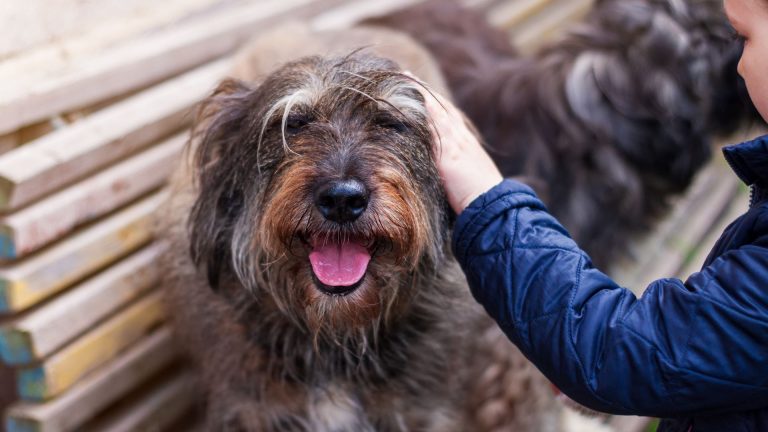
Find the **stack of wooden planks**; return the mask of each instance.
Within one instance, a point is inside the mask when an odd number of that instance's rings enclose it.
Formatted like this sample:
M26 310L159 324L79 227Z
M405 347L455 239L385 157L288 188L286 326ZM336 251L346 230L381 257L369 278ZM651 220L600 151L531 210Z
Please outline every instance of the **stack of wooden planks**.
M155 263L164 246L152 240L152 216L165 197L162 186L181 156L193 107L224 77L230 66L228 56L250 37L286 19L310 19L325 28L347 25L357 20L414 2L409 0L395 2L334 0L265 0L261 2L197 0L219 6L158 29L121 40L91 52L82 52L45 74L26 80L23 70L50 57L37 52L0 62L0 76L16 78L0 86L0 358L4 364L0 378L5 393L15 389L20 400L5 412L5 428L10 431L127 430L162 429L174 423L195 404L191 375L177 360L158 290L159 273Z
M152 216L166 195L161 188L181 156L193 107L228 72L230 55L250 37L288 19L309 19L316 28L339 28L374 15L415 3L420 0L194 0L195 7L173 0L167 6L177 19L151 13L142 27L136 19L122 36L113 28L106 34L59 41L59 47L44 46L9 57L13 47L0 49L0 92L0 361L0 406L15 392L19 401L5 411L4 424L8 431L124 431L172 429L195 406L194 377L178 359L159 296L157 258L165 246L152 240ZM634 285L641 275L688 271L699 256L724 219L739 210L740 191L736 183L719 181L727 176L717 162L702 174L697 184L655 236L636 247L639 259L617 268L614 273ZM485 11L492 22L505 29L522 50L530 53L588 10L592 0L463 0L466 5ZM614 419L614 430L640 430L645 420ZM701 200L704 194L715 194L719 199ZM75 31L71 25L57 34ZM689 214L696 213L696 223L691 223Z
M20 401L5 411L5 427L11 431L116 430L162 429L173 423L195 403L191 375L177 360L157 289L159 275L155 263L164 246L152 241L152 216L165 197L162 186L182 153L192 109L229 70L229 56L247 39L287 19L309 19L317 29L336 28L419 1L285 0L197 0L193 3L169 2L166 13L154 9L141 20L139 6L114 11L132 13L122 34L106 23L95 27L100 30L65 38L78 30L77 20L92 26L109 15L105 3L95 4L97 12L64 14L59 28L18 35L16 46L3 46L0 72L0 154L0 358L4 364L0 377L4 390L15 390ZM34 0L16 10L20 19L44 6ZM467 0L467 4L492 11L496 1ZM49 46L34 43L62 37ZM58 7L77 7L71 1Z

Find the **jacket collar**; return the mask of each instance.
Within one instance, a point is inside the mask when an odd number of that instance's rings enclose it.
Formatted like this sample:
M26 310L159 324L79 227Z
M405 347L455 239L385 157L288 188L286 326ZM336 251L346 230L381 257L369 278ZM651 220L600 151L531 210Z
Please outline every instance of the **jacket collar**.
M763 188L768 187L768 135L740 144L728 146L723 148L724 155L734 171L741 180L748 185L757 185Z

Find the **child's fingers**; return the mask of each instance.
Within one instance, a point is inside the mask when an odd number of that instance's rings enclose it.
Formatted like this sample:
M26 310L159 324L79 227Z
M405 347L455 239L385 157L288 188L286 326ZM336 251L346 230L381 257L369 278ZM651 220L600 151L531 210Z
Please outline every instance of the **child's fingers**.
M422 85L417 86L424 99L427 112L429 118L427 123L431 134L435 139L432 146L435 154L439 158L441 151L442 140L440 131L450 130L447 126L449 123L447 119L449 114L442 97L438 94L430 91L424 83L410 71L404 71L403 73Z
M483 148L464 115L446 97L432 92L425 88L419 88L424 98L429 119L428 123L432 133L435 138L432 147L439 173L444 184L448 200L453 209L459 213L475 198L501 181L501 175L493 162Z
M425 100L425 105L430 115L434 119L440 117L444 117L450 114L451 111L455 111L455 109L450 102L446 100L443 96L437 93L430 91L424 83L417 77L409 71L404 71L403 73L421 84L418 88Z

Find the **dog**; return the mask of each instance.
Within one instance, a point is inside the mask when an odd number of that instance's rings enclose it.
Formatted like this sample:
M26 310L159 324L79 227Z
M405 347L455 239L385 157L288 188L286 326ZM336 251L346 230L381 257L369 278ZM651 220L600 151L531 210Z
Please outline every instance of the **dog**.
M483 15L461 7L453 0L433 0L367 22L407 32L427 48L440 65L456 102L480 130L497 165L505 176L526 176L551 210L598 267L607 268L625 254L629 239L648 231L668 207L671 197L685 190L696 173L709 159L713 136L725 135L758 117L735 70L743 46L735 41L719 0L597 0L585 19L568 30L565 35L534 55L522 56L504 32L491 26Z
M200 107L188 151L192 161L185 161L171 180L172 197L159 218L158 235L171 246L163 260L165 293L172 321L183 347L201 370L207 396L207 428L216 431L438 431L561 430L561 408L545 378L515 348L473 300L449 247L451 217L431 150L433 141L419 82L401 71L412 71L427 83L429 91L445 91L440 71L428 51L405 35L387 30L361 28L318 34L296 24L260 37L241 53L232 72L236 79L226 79Z

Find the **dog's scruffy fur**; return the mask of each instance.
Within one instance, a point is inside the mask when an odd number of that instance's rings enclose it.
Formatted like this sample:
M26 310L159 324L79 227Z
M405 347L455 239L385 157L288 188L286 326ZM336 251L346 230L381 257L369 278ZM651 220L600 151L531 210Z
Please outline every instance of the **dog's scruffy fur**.
M747 118L757 118L735 70L741 50L724 15L721 0L598 0L584 21L571 28L564 37L531 57L520 55L505 33L490 26L484 16L465 9L450 0L435 0L371 21L405 31L427 47L439 63L457 103L476 124L505 176L521 175L539 180L533 184L548 206L599 266L606 266L623 252L631 235L645 231L668 205L669 197L684 190L710 155L712 134L730 132Z
M449 250L449 215L430 148L432 138L417 81L399 72L407 67L438 91L443 86L439 71L425 50L405 36L381 30L360 29L316 35L299 26L265 36L248 47L234 68L239 80L227 80L202 104L189 150L195 162L182 166L173 179L174 196L163 213L159 233L172 245L164 263L169 308L182 343L203 372L208 398L208 431L305 431L309 432L559 430L559 409L545 378L515 349L472 299ZM329 292L313 272L308 253L318 243L351 240L364 244L373 256L358 287L341 295ZM329 182L352 178L362 182L370 193L366 211L355 221L336 223L319 212L315 192ZM273 71L271 66L291 57L300 57ZM348 50L370 44L375 49Z

